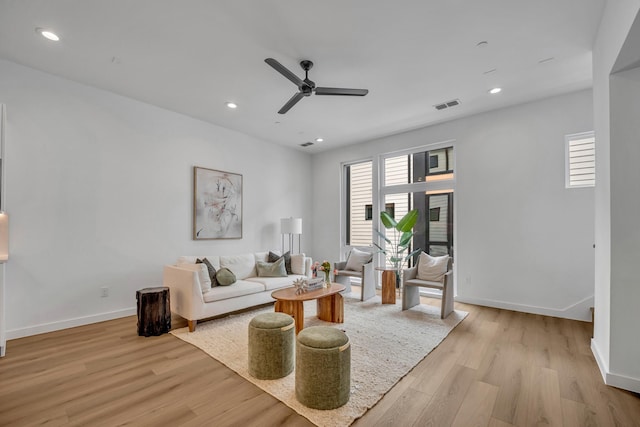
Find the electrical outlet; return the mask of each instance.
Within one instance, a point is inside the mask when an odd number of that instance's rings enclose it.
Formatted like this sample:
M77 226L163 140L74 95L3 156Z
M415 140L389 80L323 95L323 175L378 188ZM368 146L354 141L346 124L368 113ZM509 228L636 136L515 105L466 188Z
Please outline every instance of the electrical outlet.
M109 288L107 287L102 287L101 290L101 297L108 297L109 295Z

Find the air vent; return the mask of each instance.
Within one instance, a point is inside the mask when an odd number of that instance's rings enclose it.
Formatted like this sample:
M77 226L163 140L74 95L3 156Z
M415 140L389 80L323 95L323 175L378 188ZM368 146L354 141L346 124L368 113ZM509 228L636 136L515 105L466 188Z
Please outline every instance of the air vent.
M458 99L454 99L456 100L453 100L441 103L434 106L437 110L441 110L459 105L460 104L460 100Z
M302 143L299 145L303 147L307 147L313 145L315 144L312 142L304 142L306 143Z

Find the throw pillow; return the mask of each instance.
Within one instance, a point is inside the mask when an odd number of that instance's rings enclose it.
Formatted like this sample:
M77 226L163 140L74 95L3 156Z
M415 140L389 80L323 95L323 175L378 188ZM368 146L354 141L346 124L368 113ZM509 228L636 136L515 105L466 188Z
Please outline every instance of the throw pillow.
M291 268L292 274L304 275L306 274L305 269L305 254L298 254L294 255L291 255Z
M421 280L439 282L443 282L445 273L447 272L448 263L449 259L449 255L446 255L438 257L433 257L423 252L419 256L417 275L417 279Z
M268 257L268 262L274 262L278 260L279 258L283 257L285 261L285 267L287 274L294 274L292 273L291 264L291 258L290 251L288 251L283 255L281 256L271 251L270 250Z
M182 268L197 272L202 292L204 293L208 292L211 288L211 282L208 270L205 264L196 264L190 263L192 264L180 264L179 267Z
M373 255L371 253L352 248L348 256L347 261L345 268L347 270L356 271L361 272L363 265L371 261Z
M257 271L259 277L287 277L287 273L285 267L284 259L280 257L277 261L273 262L268 262L258 261L256 264Z
M203 258L205 259L198 259L196 260L196 264L200 264L201 263L205 265L206 265L210 279L211 283L211 287L219 286L218 285L216 277L216 273L217 273L215 268L207 258Z
M231 285L236 282L236 277L234 273L230 270L227 268L222 268L217 271L216 277L219 286L227 286Z

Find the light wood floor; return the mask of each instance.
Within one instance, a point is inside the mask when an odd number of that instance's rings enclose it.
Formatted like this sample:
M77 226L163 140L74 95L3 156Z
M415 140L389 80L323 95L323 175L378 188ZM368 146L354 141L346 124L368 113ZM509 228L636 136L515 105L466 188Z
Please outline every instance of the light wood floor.
M307 426L311 423L201 351L169 335L145 338L137 336L135 316L122 319L9 341L6 358L0 359L0 426L40 425L229 426ZM379 403L356 422L355 426L528 426L640 426L640 399L638 395L604 385L590 350L591 324L456 303L456 308L468 311L469 315L441 344L390 391ZM440 301L424 299L424 303L438 305ZM185 324L174 319L174 327Z

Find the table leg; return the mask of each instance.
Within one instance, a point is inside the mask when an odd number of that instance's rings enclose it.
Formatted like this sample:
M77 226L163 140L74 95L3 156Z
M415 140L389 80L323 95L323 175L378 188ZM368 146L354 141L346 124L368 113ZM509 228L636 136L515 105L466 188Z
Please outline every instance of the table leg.
M386 270L382 272L382 304L396 304L396 272L392 270Z
M290 315L294 318L295 324L295 331L297 335L304 327L304 308L303 301L296 301L276 300L274 308L275 311L285 313Z
M317 310L319 319L335 323L344 323L344 306L342 293L337 293L321 298L317 299Z

